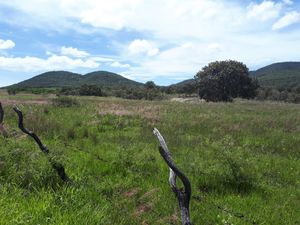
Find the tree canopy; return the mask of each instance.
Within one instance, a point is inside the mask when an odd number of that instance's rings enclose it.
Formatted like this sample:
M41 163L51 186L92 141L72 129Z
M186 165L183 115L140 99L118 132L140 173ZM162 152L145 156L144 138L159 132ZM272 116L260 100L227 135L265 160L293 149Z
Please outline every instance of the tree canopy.
M236 61L232 60L227 60L225 61L219 61L213 62L206 66L201 69L195 76L198 82L199 94L200 98L202 98L208 101L230 101L234 98L238 97L250 99L256 97L256 90L259 86L257 81L249 76L249 71L246 65L241 62Z

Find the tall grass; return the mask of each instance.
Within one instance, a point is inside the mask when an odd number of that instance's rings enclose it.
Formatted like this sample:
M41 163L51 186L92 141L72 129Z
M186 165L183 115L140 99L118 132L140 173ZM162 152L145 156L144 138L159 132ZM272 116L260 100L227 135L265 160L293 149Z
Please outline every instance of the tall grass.
M300 110L297 105L287 104L263 104L254 102L198 104L163 102L131 101L116 99L90 98L79 98L80 105L68 107L24 104L20 106L24 113L26 126L35 131L50 150L53 157L65 166L67 172L74 182L68 186L62 184L44 156L32 140L24 135L18 130L16 122L17 117L10 109L11 105L5 104L6 118L5 122L12 136L7 138L0 137L0 224L180 224L180 217L176 200L168 184L168 169L158 153L158 144L152 133L152 126L157 127L164 136L175 161L190 179L192 184L193 196L191 203L191 217L193 224L249 224L251 220L261 224L299 224L299 214L298 210L300 193L299 181L300 169L299 157L300 135ZM238 212L245 216L240 218Z

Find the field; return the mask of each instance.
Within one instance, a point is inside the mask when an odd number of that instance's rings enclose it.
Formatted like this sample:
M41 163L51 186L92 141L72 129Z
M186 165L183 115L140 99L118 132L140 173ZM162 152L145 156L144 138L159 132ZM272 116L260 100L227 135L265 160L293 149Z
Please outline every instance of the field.
M152 132L153 127L157 127L165 138L176 164L189 178L192 184L191 217L193 224L268 224L272 225L293 224L300 224L299 206L300 202L300 105L290 104L248 101L239 101L232 103L203 103L160 101L132 101L113 98L89 97L77 97L73 106L65 107L61 104L52 105L52 99L56 96L24 95L9 96L1 91L0 100L4 104L5 116L5 126L11 136L7 138L0 136L0 224L59 224L63 225L86 224L90 225L97 224L181 224L177 201L168 184L168 168L158 152L158 143ZM50 151L51 157L65 166L66 171L72 180L70 185L63 184L33 140L22 133L17 127L17 116L12 109L12 105L18 105L23 112L25 126L35 131Z

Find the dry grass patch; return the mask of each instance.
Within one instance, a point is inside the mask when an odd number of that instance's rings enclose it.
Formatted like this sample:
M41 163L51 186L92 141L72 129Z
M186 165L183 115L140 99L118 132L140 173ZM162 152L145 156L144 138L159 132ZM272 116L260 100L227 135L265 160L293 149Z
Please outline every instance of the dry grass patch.
M134 105L124 104L110 103L104 102L106 103L100 103L98 107L97 112L99 115L106 115L110 114L120 116L139 116L142 118L151 119L149 120L159 121L160 116L161 112L161 106L157 105L140 105L132 104Z

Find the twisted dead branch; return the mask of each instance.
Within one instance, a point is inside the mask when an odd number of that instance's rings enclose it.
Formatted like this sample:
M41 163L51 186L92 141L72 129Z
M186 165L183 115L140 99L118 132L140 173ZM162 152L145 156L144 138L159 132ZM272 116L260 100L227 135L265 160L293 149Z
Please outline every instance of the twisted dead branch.
M31 131L24 127L23 120L23 115L22 111L17 108L19 107L14 107L13 109L17 114L19 119L18 124L19 129L26 134L32 137L38 145L42 152L47 155L49 161L52 166L53 170L54 168L61 179L61 180L65 182L69 182L70 180L66 173L64 168L61 164L54 161L53 160L50 156L49 158L49 149L44 145L43 144L37 135L32 131Z
M163 137L158 130L159 129L154 128L153 131L154 134L157 138L160 144L159 149L159 151L164 160L167 164L169 167L169 183L173 192L174 192L176 197L177 197L181 214L182 225L191 225L190 218L189 205L191 197L191 185L189 180L177 167L173 161L173 160ZM180 189L176 186L176 178L179 177L182 182L184 186L184 190Z
M8 137L8 133L4 126L4 121L3 123L4 117L4 112L1 101L0 103L0 132L4 137Z

